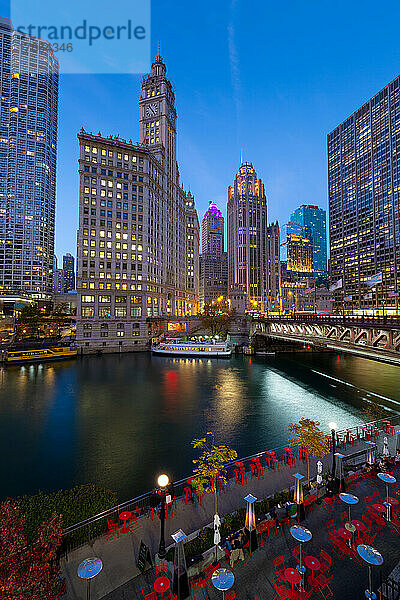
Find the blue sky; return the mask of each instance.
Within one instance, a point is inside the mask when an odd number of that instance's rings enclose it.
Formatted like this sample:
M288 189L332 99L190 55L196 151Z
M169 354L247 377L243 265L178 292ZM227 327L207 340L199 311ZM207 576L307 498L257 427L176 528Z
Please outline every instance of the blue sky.
M152 56L157 52L157 40L161 39L161 51L175 87L178 116L178 158L183 184L195 194L200 220L211 199L226 213L227 186L232 182L240 162L240 148L243 147L243 159L252 162L258 174L264 181L269 203L269 220L287 221L290 212L303 203L327 206L326 134L392 79L400 73L400 47L398 33L400 8L397 2L343 2L329 3L320 1L273 3L268 1L222 0L201 3L152 1ZM120 135L127 139L138 140L138 98L142 76L62 75L60 80L56 247L58 256L69 251L75 254L78 202L78 148L76 134L82 126L89 131Z

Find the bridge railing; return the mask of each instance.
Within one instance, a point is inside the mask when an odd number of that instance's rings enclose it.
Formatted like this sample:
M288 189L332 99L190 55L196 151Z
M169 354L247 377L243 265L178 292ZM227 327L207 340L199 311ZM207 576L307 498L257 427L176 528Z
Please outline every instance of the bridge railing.
M325 315L302 313L297 313L289 315L266 315L258 317L253 317L253 322L279 322L306 323L347 326L354 325L369 328L374 327L393 328L395 329L400 328L400 315L392 316L347 315L339 315L335 314L329 315Z
M108 531L108 521L115 523L121 522L119 516L121 512L126 511L148 518L157 518L157 513L152 508L153 491L146 493L121 503L89 518L66 528L63 533L62 553L67 555L73 549L90 542ZM243 463L245 470L249 472L253 457L257 456L264 468L268 451L273 450L278 461L282 461L286 446L282 446L268 450L265 450L230 462L226 465L227 479L234 478L235 462ZM400 416L395 416L377 420L337 431L337 435L344 435L350 431L359 439L364 437L365 426L373 426L383 431L385 421L389 421L393 426L400 423ZM184 490L188 485L187 481L188 476L173 483L173 494L176 500L184 496ZM295 454L298 449L298 445L290 445Z

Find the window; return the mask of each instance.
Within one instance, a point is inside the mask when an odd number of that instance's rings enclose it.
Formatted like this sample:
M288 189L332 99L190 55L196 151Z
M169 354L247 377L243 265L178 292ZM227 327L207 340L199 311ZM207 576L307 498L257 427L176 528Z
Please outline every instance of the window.
M95 301L95 299L93 295L83 295L81 299L82 303L91 303Z
M135 307L131 307L131 316L134 317L141 317L142 315L142 308L137 306L133 306Z
M111 309L108 307L103 307L99 308L99 317L102 318L106 318L111 316Z
M115 307L115 317L126 317L127 315L127 311L126 307Z
M94 307L82 307L82 317L93 317L94 315Z

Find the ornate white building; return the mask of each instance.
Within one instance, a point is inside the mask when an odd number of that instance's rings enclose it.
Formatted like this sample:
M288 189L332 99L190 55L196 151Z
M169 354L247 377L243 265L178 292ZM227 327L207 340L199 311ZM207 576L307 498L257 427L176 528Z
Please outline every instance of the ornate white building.
M159 53L152 66L152 73L143 79L140 101L139 145L114 137L89 134L82 130L78 136L80 143L79 171L80 175L80 193L77 259L77 343L83 352L103 351L107 352L141 350L148 347L154 319L181 317L196 314L198 305L199 267L199 224L194 198L190 192L186 193L180 184L178 167L176 161L176 121L175 98L171 83L166 76L166 68Z

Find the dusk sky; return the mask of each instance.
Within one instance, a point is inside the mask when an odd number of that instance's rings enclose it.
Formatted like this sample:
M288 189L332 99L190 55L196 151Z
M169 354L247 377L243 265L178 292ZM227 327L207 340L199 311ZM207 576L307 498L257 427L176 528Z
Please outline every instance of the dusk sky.
M240 150L243 146L243 159L253 163L259 177L263 178L268 198L268 220L284 223L292 210L305 202L327 208L326 134L400 73L400 48L398 30L400 7L396 2L350 2L323 3L315 1L279 3L238 0L196 3L152 1L152 55L156 55L158 39L161 39L161 52L175 87L178 116L178 158L182 183L194 193L200 221L211 199L226 213L227 186L232 183L240 162ZM78 145L76 135L82 126L88 131L117 134L126 139L138 140L138 101L142 75L62 75L60 79L57 200L56 248L59 257L66 252L76 253L76 232L78 221ZM2 16L8 15L1 0Z

